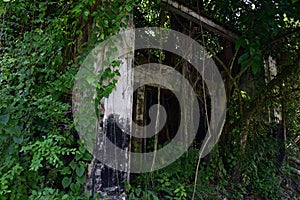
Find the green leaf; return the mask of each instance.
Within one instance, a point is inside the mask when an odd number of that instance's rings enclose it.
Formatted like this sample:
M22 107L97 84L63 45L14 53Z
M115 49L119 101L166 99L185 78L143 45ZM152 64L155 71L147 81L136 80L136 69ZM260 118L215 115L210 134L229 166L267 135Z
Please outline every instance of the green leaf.
M95 81L95 77L90 76L88 77L87 78L87 82L90 84L94 82Z
M84 11L84 16L86 16L86 17L90 14L89 10L85 10L87 11Z
M293 4L299 1L297 0L292 0L292 2Z
M248 52L244 54L238 59L238 63L241 64L242 68L246 68L249 64L250 63L249 58L249 53Z
M121 75L119 71L120 70L116 70L115 72L116 76L121 76Z
M257 56L256 56L252 58L252 73L255 74L258 72L261 65L261 61L259 57Z
M140 196L141 192L141 188L137 188L136 191L137 196Z
M5 129L10 135L20 135L21 134L21 130L19 126L12 126L14 127L11 126Z
M70 167L74 170L76 168L76 164L73 160L70 164Z
M114 67L119 67L121 65L121 61L117 60L118 61L114 61L113 64Z
M86 152L86 148L83 146L81 146L80 145L79 150L81 153L85 153Z
M83 166L78 167L76 168L76 172L77 176L81 177L82 176L83 176L85 170Z
M241 46L244 47L245 43L246 43L244 39L245 38L238 38L235 43L235 49L238 50Z
M8 114L4 115L0 115L0 123L4 125L6 125L8 123L10 116L11 115Z
M0 9L0 15L2 15L5 11L1 6Z
M254 47L250 46L249 49L250 55L254 55L255 53L256 52Z
M110 63L106 60L104 60L103 63L104 66L109 66Z
M129 12L133 11L132 10L132 9L129 5L125 5L126 10Z
M75 159L76 160L78 160L82 158L83 156L83 154L79 152L77 154L76 152Z
M77 192L80 188L80 186L77 182L75 185L73 182L70 186L70 187L73 192Z
M77 180L77 183L82 184L84 184L86 180L85 176L80 176L82 177L79 177L75 180Z
M64 167L62 171L61 170L61 174L66 175L67 174L71 174L70 167Z
M115 60L114 56L109 56L109 63L111 63Z
M252 71L252 73L255 74L258 72L259 68L257 65L252 65L252 69L251 67Z
M64 177L62 181L62 184L64 188L68 187L70 184L72 180L72 178L66 177Z
M86 152L83 157L83 160L88 161L92 160L92 156L87 152Z
M13 137L13 141L18 144L21 144L22 143L24 139L22 135L21 137Z

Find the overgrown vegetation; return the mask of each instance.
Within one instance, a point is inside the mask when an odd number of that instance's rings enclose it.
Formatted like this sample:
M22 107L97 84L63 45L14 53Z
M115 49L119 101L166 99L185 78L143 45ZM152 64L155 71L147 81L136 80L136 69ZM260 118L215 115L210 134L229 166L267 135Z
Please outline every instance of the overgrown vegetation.
M300 59L299 55L300 39L300 2L296 0L288 0L277 2L264 0L260 1L178 1L213 19L239 35L229 59L225 61L217 58L226 48L220 36L193 25L186 19L174 14L161 6L159 2L127 0L101 1L88 0L80 1L54 1L0 0L0 143L0 199L86 199L84 188L87 165L93 159L80 141L74 126L71 110L71 96L74 78L82 61L92 48L123 28L127 27L129 13L134 13L135 27L152 26L160 26L184 32L209 48L216 62L221 69L226 84L228 103L227 119L220 141L210 154L209 159L201 162L198 172L196 168L199 160L198 143L191 147L189 151L173 164L156 172L133 176L131 182L126 184L128 199L193 199L216 199L224 197L231 199L268 199L299 198L300 190L300 176L293 170L297 167L291 158L299 159L300 115ZM278 73L276 77L266 83L266 79L264 67L270 55L275 60ZM98 87L99 98L109 94L114 86L114 81L110 87ZM155 51L135 60L142 63L149 58L156 59ZM102 78L113 78L118 75L118 70L114 72L107 72ZM280 122L274 114L274 109L283 115ZM197 79L196 74L191 74L190 83ZM196 83L195 90L200 93L199 87ZM183 61L173 59L179 63ZM283 131L285 138L281 138Z
M75 76L82 60L94 44L102 41L126 25L126 17L133 6L134 1L116 1L103 3L94 1L26 1L22 0L12 1L0 1L1 24L0 33L0 97L0 199L84 199L83 193L87 163L91 161L91 156L86 150L78 139L78 135L75 130L71 110L71 92Z

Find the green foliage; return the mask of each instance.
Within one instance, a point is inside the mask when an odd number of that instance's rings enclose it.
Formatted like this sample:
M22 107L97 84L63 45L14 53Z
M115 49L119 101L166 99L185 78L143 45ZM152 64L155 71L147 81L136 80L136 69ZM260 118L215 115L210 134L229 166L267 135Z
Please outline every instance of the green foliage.
M28 198L31 200L66 200L70 199L78 200L82 200L85 198L79 197L76 195L65 194L59 190L58 189L48 188L44 188L41 190L34 190L32 191L32 195Z
M280 176L279 178L280 172L278 166L276 162L277 154L277 150L278 148L276 140L271 138L264 137L256 138L256 141L249 141L251 148L248 149L249 151L246 158L250 161L245 161L244 164L245 171L242 176L243 186L254 192L254 194L259 196L271 199L277 199L282 196L282 192L280 186Z
M277 160L283 142L270 133L272 125L270 121L277 121L272 113L275 108L286 117L286 144L291 146L286 150L294 156L299 154L299 147L293 142L299 135L299 45L299 19L299 1L285 1L277 2L264 0L260 1L234 1L230 0L204 1L177 1L198 13L211 19L239 36L235 43L236 56L228 57L232 47L222 44L224 39L204 29L200 31L198 26L176 12L167 12L158 4L145 0L138 5L135 15L136 27L152 26L169 27L195 37L202 44L206 44L214 56L221 52L220 58L229 70L220 70L225 81L228 97L228 109L224 131L220 138L219 146L210 155L210 162L205 166L200 167L199 171L195 172L195 164L191 165L185 163L176 167L175 163L165 169L149 174L138 176L128 187L130 197L142 199L147 196L148 192L152 192L160 199L176 198L176 194L184 187L183 193L187 194L187 198L191 198L194 191L193 177L198 173L198 181L196 185L195 199L276 199L286 198L284 188L283 181L292 182L298 179L291 179L287 172L282 171L282 167ZM270 84L266 83L264 67L270 55L275 60L278 75ZM138 64L148 60L147 55L137 54ZM149 49L148 55L155 60L155 53ZM198 159L196 155L188 158L194 161ZM188 74L189 78L193 76L193 72ZM184 174L191 174L187 178Z
M91 0L77 1L68 1L62 0L50 1L2 0L0 4L0 126L0 200L13 199L85 199L83 192L87 162L91 161L91 156L78 139L72 117L70 96L75 76L80 65L94 46L102 42L120 30L127 27L129 16L135 6L135 22L137 27L152 26L173 27L177 29L181 25L180 19L166 13L157 2L145 0L139 2L135 0L95 1ZM219 0L215 1L204 1L203 8L200 12L217 21L240 36L234 47L242 51L238 61L242 69L250 69L254 78L251 82L254 86L252 91L236 88L229 96L228 126L223 141L211 154L209 163L201 165L199 171L195 171L198 158L198 151L192 148L184 156L168 167L159 171L135 177L131 183L127 183L128 199L190 199L194 189L194 176L198 173L198 180L196 184L196 199L215 199L225 196L232 199L254 198L275 199L282 198L282 178L285 183L297 180L286 171L282 170L276 161L279 146L278 141L269 135L269 124L267 114L269 109L281 105L287 122L287 151L288 155L298 155L299 147L294 142L300 133L299 122L299 70L295 70L287 77L283 76L275 81L275 86L268 91L255 98L256 90L265 83L263 73L264 59L270 55L278 61L278 73L284 75L286 71L299 68L299 0L283 1L279 3L271 1L244 1ZM120 61L113 59L117 49L112 48L106 53L107 60L102 64L106 67L102 72L97 83L97 98L94 105L98 105L102 97L107 97L116 86ZM245 118L249 118L248 140L243 153L240 146ZM212 34L205 32L204 37L209 45L213 45L215 50L220 51L219 37L212 38ZM97 77L84 77L87 84L95 82ZM238 86L250 83L236 77ZM255 114L245 113L255 103ZM196 1L187 1L186 4L194 8ZM157 50L150 50L158 58ZM195 33L198 38L202 35ZM264 102L259 101L264 97Z
M143 176L136 177L132 183L126 185L128 195L129 199L183 199L181 200L187 199L190 194L187 190L194 177L195 173L194 169L195 169L198 154L198 150L192 149L184 155L180 159L173 163L169 166L163 169L150 173L143 174Z
M0 30L0 163L0 199L84 199L83 190L85 179L87 162L91 161L91 156L78 140L78 135L75 130L71 112L71 101L70 97L74 79L80 63L95 44L101 42L122 28L126 28L128 20L128 13L132 11L135 1L107 1L102 4L90 0L82 1L66 1L62 0L45 2L20 0L16 1L0 1L0 8L1 23ZM104 74L103 77L113 78L119 74L117 70ZM117 67L121 64L115 61L113 65ZM110 89L105 96L112 90Z

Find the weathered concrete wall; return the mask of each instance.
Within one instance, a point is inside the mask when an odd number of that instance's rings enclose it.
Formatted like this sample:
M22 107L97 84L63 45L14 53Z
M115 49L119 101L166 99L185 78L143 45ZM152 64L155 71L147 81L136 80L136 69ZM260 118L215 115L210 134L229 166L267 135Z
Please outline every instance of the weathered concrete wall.
M120 74L116 79L118 80L116 87L108 97L101 100L101 106L103 110L99 111L105 115L100 119L96 142L94 149L94 158L90 166L90 170L86 188L86 191L90 193L90 197L92 200L97 192L102 198L105 197L116 200L125 199L124 181L129 178L129 172L120 172L114 169L108 167L97 159L101 155L101 160L109 159L117 165L123 165L118 163L116 152L112 149L106 150L105 138L111 141L116 146L128 152L129 136L125 133L130 133L131 129L131 123L133 104L133 75L131 71L133 59L133 53L131 54L122 55L117 59L122 62L118 69ZM117 47L118 49L118 53L122 52L122 48L134 48L134 35L126 35L127 39L124 39L127 43ZM129 171L129 156L125 156L125 160L128 161L122 168L126 170L123 171Z

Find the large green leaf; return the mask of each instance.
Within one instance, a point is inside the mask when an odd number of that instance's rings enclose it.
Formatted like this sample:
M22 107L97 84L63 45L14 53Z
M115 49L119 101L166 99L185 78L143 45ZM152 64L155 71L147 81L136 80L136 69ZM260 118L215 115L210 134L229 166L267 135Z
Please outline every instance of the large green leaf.
M81 177L82 176L83 176L85 170L83 166L79 166L81 167L76 167L76 172L77 176Z
M2 15L5 11L3 7L0 7L0 15Z
M4 125L6 125L8 123L10 116L11 115L8 114L4 115L0 115L0 123Z
M62 181L62 184L64 188L68 187L70 184L72 180L72 178L66 177L64 177Z
M13 141L18 144L21 144L22 143L24 139L22 135L21 137L13 137Z

